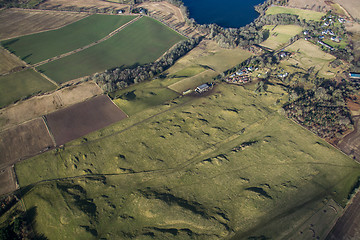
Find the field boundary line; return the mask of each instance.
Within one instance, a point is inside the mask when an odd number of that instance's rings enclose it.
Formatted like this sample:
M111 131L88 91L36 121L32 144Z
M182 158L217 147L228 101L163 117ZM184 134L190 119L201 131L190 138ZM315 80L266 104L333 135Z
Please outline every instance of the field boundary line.
M11 171L10 169L12 180L13 180L15 184L15 188L17 191L20 187L18 180L17 174L16 173L14 163L11 167Z
M124 113L125 113L126 117L129 118L129 115L125 112L118 106L116 105L108 95L109 94L105 94L107 97L111 102L113 104Z
M32 67L33 70L38 73L47 80L53 84L58 88L59 86L57 83L44 74L40 72L34 67Z
M135 22L141 18L142 18L142 15L139 16L124 24L110 33L106 36L101 39L87 45L74 50L48 59L42 61L38 63L33 64L32 67L36 68L37 67L60 59L71 55L77 53L94 46L107 40L125 28Z
M49 128L47 122L45 114L44 116L43 114L42 119L49 135L54 145L55 148L57 146L56 143L55 139Z
M339 148L338 147L331 144L324 139L319 136L305 127L306 126L303 126L299 123L292 119L286 116L286 120L287 119L291 121L302 128L311 133L317 137L323 140L324 141L333 148L337 150L349 158L352 158L344 152ZM360 162L356 161L357 160L351 159L354 161L359 164L360 164Z

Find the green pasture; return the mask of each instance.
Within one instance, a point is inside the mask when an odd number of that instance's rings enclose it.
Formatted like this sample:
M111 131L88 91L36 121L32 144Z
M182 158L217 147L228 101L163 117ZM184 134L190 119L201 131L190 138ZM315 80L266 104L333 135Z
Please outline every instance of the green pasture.
M2 76L0 78L0 108L10 104L16 101L30 96L39 93L44 92L55 89L57 87L47 80L38 73L31 69L27 70Z
M302 32L302 27L301 27L297 25L279 25L275 27L274 25L267 25L263 27L264 30L268 30L270 31L270 35L268 39L261 43L262 46L275 50L280 48L287 43L288 43L291 38L298 34Z
M319 21L322 19L321 18L326 14L322 12L318 12L310 10L306 10L302 9L294 8L279 6L272 6L268 8L266 12L267 15L274 15L283 13L295 15L299 16L300 19L311 20L315 21Z
M190 89L194 90L196 87L202 84L212 82L214 77L215 78L218 74L218 73L210 69L191 77L187 78L179 78L178 81L168 86L168 88L172 90L181 94L186 91Z
M140 112L118 123L66 145L62 148L45 153L15 165L20 186L24 188L24 202L27 208L36 208L37 214L33 225L36 231L51 239L114 239L128 237L146 239L150 236L156 239L190 239L192 235L199 239L222 239L246 235L247 231L258 232L269 238L277 238L289 229L301 229L304 223L311 224L317 222L305 222L309 217L309 209L320 212L331 198L344 207L349 193L360 176L360 165L313 134L278 113L279 103L287 94L281 87L275 85L270 87L268 92L258 95L251 88L226 84L218 84L211 95L199 98L182 97ZM279 219L287 219L279 225L263 231L263 227ZM321 226L327 228L329 220ZM290 234L289 239L296 237Z
M171 75L171 77L179 78L190 77L191 77L200 73L206 70L208 68L205 66L197 65L193 65L184 68L178 71Z
M61 83L98 72L117 67L126 67L143 64L155 61L157 59L172 46L185 38L161 23L148 17L143 17L122 30L114 36L107 40L94 46L77 53L38 67L38 69L55 81Z
M336 60L334 56L323 51L322 51L320 47L310 42L303 39L300 39L285 49L288 51L294 52L290 59L282 62L281 65L286 69L291 68L295 71L299 71L299 68L305 72L310 68L314 68L314 73L318 72L318 76L326 78L334 78L338 71L344 70L345 65L342 65L336 68L331 67L330 64L331 61ZM296 66L296 69L291 66Z
M161 79L153 79L152 81L136 84L125 89L112 93L111 97L116 98L113 100L118 107L119 107L129 115L131 116L148 108L160 105L175 98L179 96L179 94L167 88L165 84L170 81L167 79L163 80Z
M134 16L127 16L105 15L95 14L88 17L66 26L62 28L12 39L1 42L4 47L15 54L28 63L33 64L71 51L87 45L99 40L126 23L136 17Z
M187 81L185 79L191 79L194 75L197 76L202 72L206 71L204 67L197 65L193 65L184 68L171 75L169 75L165 78L158 78L148 81L133 85L125 89L120 90L112 93L110 95L114 100L115 104L117 105L130 116L145 110L149 108L157 106L170 101L176 98L181 95L183 91L178 91L172 90L170 86L179 82ZM195 88L198 83L194 83L190 87ZM183 82L179 84L183 86ZM187 90L188 88L184 89Z
M199 59L194 59L194 62L198 64L210 67L213 70L219 73L219 74L239 64L249 58L253 54L248 51L244 50L240 48L236 48L234 49L221 49L219 50L204 56L197 58Z

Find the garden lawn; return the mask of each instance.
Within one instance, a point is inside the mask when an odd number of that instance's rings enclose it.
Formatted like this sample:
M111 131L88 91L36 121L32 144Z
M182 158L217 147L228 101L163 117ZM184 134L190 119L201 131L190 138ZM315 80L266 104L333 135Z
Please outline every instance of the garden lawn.
M94 46L80 52L46 64L37 68L55 81L61 83L98 72L117 67L123 68L152 62L159 58L160 56L176 43L187 38L180 35L168 27L157 21L147 17L142 18L131 24L109 39Z

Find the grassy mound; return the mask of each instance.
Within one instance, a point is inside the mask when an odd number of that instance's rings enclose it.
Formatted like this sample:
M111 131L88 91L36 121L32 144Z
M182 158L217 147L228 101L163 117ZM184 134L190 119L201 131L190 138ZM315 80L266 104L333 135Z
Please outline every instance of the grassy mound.
M86 139L74 141L61 149L43 154L15 165L21 187L32 188L24 197L26 207L37 207L36 230L52 239L146 238L167 239L221 239L233 236L247 236L247 231L256 232L269 237L285 236L289 232L273 231L281 228L262 229L278 219L287 219L282 223L282 229L302 229L312 211L324 209L332 198L343 206L347 201L347 196L360 175L359 165L316 136L279 114L277 103L287 95L280 87L270 85L267 94L255 95L252 88L223 84L217 86L212 94L202 98L184 97L135 114L131 117L103 130L87 135Z

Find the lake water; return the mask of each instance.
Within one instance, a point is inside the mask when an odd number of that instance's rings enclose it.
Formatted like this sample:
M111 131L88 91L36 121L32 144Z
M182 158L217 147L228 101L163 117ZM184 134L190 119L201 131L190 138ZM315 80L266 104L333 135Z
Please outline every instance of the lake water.
M215 23L223 27L231 27L236 28L244 26L251 22L260 15L255 11L254 6L264 2L264 0L183 0L185 6L187 6L190 13L190 18L194 18L197 23L202 24L206 24Z

